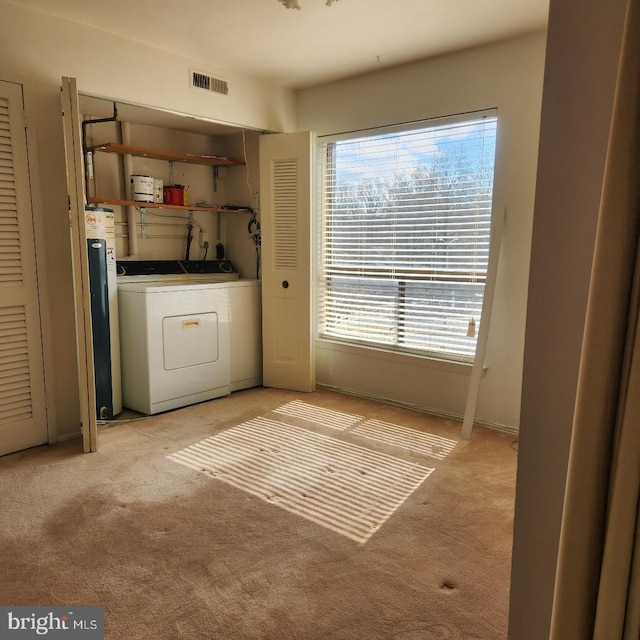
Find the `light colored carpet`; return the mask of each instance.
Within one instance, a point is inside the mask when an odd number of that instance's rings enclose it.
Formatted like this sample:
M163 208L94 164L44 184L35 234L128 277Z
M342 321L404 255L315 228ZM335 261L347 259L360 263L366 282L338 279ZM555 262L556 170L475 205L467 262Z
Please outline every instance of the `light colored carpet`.
M362 416L342 412L313 405L301 400L294 400L274 409L275 412L281 414L299 418L317 425L325 426L340 430L346 429L356 424L362 420Z
M421 483L429 476L433 469L302 429L292 425L259 417L201 441L168 457L172 460L222 481L361 543L365 543Z
M375 420L367 420L352 431L353 434L411 452L421 454L439 459L443 459L452 452L456 444L455 440L427 433L374 419Z
M107 639L333 640L432 639L504 640L506 634L516 457L511 436L476 427L471 442L459 441L460 423L324 390L306 394L259 388L136 422L118 424L100 431L98 453L82 455L78 441L23 452L0 459L0 603L7 605L104 605ZM216 456L205 464L176 464L175 457L212 443ZM300 512L307 503L334 515L358 539L326 526L326 513L315 520ZM406 472L412 481L393 483Z

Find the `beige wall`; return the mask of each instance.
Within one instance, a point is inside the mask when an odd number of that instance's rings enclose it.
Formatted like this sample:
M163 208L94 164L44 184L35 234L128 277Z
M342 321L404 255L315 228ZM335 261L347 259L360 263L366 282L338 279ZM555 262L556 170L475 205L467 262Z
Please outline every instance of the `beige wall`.
M66 188L60 100L60 85L62 75L77 77L79 90L86 93L168 109L252 128L279 131L294 128L295 105L292 91L275 88L257 80L223 72L230 85L230 96L224 97L193 91L188 86L188 73L191 66L214 73L218 70L194 61L102 32L49 16L0 0L0 79L18 82L24 84L30 135L30 151L39 279L41 289L47 396L50 426L62 437L77 433L79 426L76 357Z
M506 207L506 220L486 362L488 369L481 385L477 418L487 423L517 428L519 419L527 287L545 47L545 34L541 33L489 46L300 91L298 97L298 126L322 135L496 107L498 111L498 134L494 198L496 207ZM442 365L427 360L397 356L389 357L382 352L318 342L318 383L336 386L369 395L387 398L447 414L461 416L464 410L470 368L466 366Z
M50 419L62 437L78 431L78 419L75 344L59 87L62 74L76 77L81 92L182 112L257 129L289 131L308 128L324 134L492 107L498 107L499 133L495 189L497 205L507 207L507 218L487 360L489 367L481 387L477 418L493 424L517 427L518 422L528 264L545 34L536 35L299 92L296 106L293 93L223 71L231 90L229 98L205 95L187 88L187 73L191 66L203 67L200 63L39 13L0 0L0 78L24 83L33 142L31 149L39 270L44 303L43 316ZM400 357L388 359L377 352L334 348L320 343L318 351L319 382L396 400L453 415L462 414L468 381L468 368ZM245 233L245 220L230 219L223 230L229 237ZM253 257L244 254L240 260L243 271L253 271Z
M547 640L549 634L566 474L595 233L603 180L603 175L626 0L594 0L585 4L566 0L551 0L545 75L530 276L516 498L509 638L513 640Z

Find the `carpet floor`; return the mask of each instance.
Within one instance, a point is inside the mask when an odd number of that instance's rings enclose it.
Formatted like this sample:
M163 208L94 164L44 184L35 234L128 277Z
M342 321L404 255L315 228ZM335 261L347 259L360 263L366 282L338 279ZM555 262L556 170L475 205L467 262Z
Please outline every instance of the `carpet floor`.
M460 440L460 422L320 389L310 395L258 387L205 403L131 422L113 423L99 432L98 453L81 454L79 441L32 449L0 458L0 605L100 605L104 610L106 639L423 640L503 640L506 636L516 459L512 436L476 426L471 441Z

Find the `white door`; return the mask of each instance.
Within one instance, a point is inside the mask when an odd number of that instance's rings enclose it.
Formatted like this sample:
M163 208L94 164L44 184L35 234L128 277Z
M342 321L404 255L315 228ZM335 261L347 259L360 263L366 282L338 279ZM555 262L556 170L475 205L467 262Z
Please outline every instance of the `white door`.
M22 88L19 84L0 81L0 455L46 443L48 439L45 400L41 331L36 268L36 262Z
M77 88L75 78L62 77L62 105L69 207L76 319L76 341L77 345L81 427L84 452L97 451L97 427L91 321L88 264L85 225L85 212L84 175L81 130Z
M311 211L313 155L313 135L309 131L300 133L265 135L260 138L260 173L261 195L263 338L263 385L306 392L315 389L315 367L313 343L314 334L312 306L312 236Z

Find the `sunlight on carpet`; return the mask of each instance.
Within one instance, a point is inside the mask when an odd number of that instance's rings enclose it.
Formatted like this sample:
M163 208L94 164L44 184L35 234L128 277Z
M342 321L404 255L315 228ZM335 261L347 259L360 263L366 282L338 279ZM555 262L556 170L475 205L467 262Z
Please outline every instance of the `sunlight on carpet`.
M402 460L349 443L266 418L257 417L168 456L169 459L241 489L268 502L363 544L373 535L432 472L432 468Z
M309 404L303 401L295 400L284 405L274 410L277 413L303 419L324 426L340 430L344 430L363 420L363 416L341 412L324 408Z
M396 446L409 451L422 454L439 459L443 459L453 450L457 443L453 440L408 428L402 426L373 419L370 419L355 428L351 433L376 441Z

